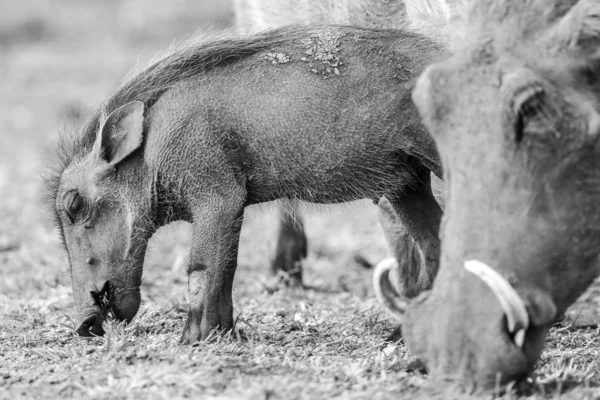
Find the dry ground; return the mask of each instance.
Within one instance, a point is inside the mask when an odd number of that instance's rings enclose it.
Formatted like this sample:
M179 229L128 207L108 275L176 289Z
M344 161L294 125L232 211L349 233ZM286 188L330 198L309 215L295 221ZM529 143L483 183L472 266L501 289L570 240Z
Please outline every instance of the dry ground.
M366 203L340 209L326 208L308 218L307 227L311 245L305 280L313 287L304 291L267 293L264 286L268 251L274 235L273 209L249 210L243 231L234 299L239 319L234 333L190 346L178 345L187 303L184 267L188 241L187 225L162 228L149 250L142 289L144 304L131 326L108 325L106 338L82 339L74 335L74 308L66 259L43 204L38 176L62 123L77 120L100 102L139 59L146 60L175 40L188 36L198 28L218 30L229 26L232 15L225 0L176 0L172 1L114 0L0 0L0 232L0 398L199 398L429 398L455 398L457 394L438 392L429 385L426 375L406 370L411 358L402 344L386 344L383 339L394 326L372 297L369 272L352 262L352 254L357 251L374 261L384 256L386 251L374 208ZM537 398L600 398L600 339L597 330L575 331L553 329L533 381L521 396ZM597 297L591 296L588 302L597 303Z

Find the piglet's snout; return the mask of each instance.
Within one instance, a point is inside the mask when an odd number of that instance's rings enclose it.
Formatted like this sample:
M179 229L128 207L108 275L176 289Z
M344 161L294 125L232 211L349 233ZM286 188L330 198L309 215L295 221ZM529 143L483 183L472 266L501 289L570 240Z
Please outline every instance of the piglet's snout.
M104 319L98 309L98 312L92 314L85 319L76 331L80 337L84 337L103 336L105 332L102 326L102 323Z
M141 296L139 290L131 290L122 292L116 291L111 299L110 308L114 317L119 320L129 322L133 319L139 309L141 302Z
M83 321L76 331L81 337L103 336L105 332L102 325L108 314L110 306L110 291L111 289L109 281L105 281L100 284L96 285L94 290L90 290L90 304L84 313Z

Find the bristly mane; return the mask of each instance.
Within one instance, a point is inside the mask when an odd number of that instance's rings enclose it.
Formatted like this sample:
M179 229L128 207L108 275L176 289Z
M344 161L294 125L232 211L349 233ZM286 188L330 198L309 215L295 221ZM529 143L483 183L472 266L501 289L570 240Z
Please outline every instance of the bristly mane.
M470 6L467 24L476 30L492 37L495 41L503 44L508 48L516 46L528 37L535 40L538 35L544 32L553 24L562 17L577 3L582 0L521 0L517 1L507 0L482 0L470 2Z
M72 161L89 153L93 146L97 132L106 117L117 108L131 101L143 101L146 107L150 107L170 88L178 83L196 76L210 69L229 64L281 44L288 36L296 31L296 26L267 31L250 37L240 38L219 38L208 41L203 37L196 37L184 43L138 72L134 71L102 106L94 112L79 133L62 132L57 140L55 157L43 178L46 188L47 200L53 211L62 174Z
M462 41L469 4L469 0L404 0L410 29L433 39L437 42L441 43L451 48L456 41Z

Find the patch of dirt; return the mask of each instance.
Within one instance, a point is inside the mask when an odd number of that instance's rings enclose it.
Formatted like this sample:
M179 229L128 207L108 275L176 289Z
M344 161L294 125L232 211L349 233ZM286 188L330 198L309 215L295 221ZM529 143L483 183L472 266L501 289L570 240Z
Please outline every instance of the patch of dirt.
M302 40L301 43L305 50L301 61L308 63L308 67L312 73L328 78L332 76L340 75L346 72L347 68L339 57L340 45L340 38L344 35L337 29L331 28L329 29L318 29L311 33L310 37Z
M290 56L282 52L276 52L275 50L271 50L264 55L264 59L268 61L272 64L277 66L278 65L285 64L289 63L291 59Z

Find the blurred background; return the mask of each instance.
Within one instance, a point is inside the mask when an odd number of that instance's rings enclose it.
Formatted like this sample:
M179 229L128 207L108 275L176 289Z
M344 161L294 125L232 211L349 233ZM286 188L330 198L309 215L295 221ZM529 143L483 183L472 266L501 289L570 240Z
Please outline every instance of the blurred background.
M52 144L61 129L74 129L115 89L126 74L137 65L142 65L172 44L198 33L215 34L232 27L233 15L231 2L226 0L182 0L160 1L124 0L23 0L16 2L0 0L0 148L0 295L23 305L36 301L45 307L53 306L68 313L75 313L71 298L68 263L44 200L40 176L48 158L52 157ZM306 264L306 283L336 290L351 290L364 295L370 294L370 275L352 260L356 251L375 262L387 253L373 203L366 201L347 206L313 208L306 221L310 255ZM159 231L152 240L145 267L142 294L145 300L165 301L164 292L169 292L172 301L186 303L185 268L189 243L187 223L176 223ZM273 207L260 206L247 210L242 236L234 296L235 300L262 291L276 232L276 214Z

